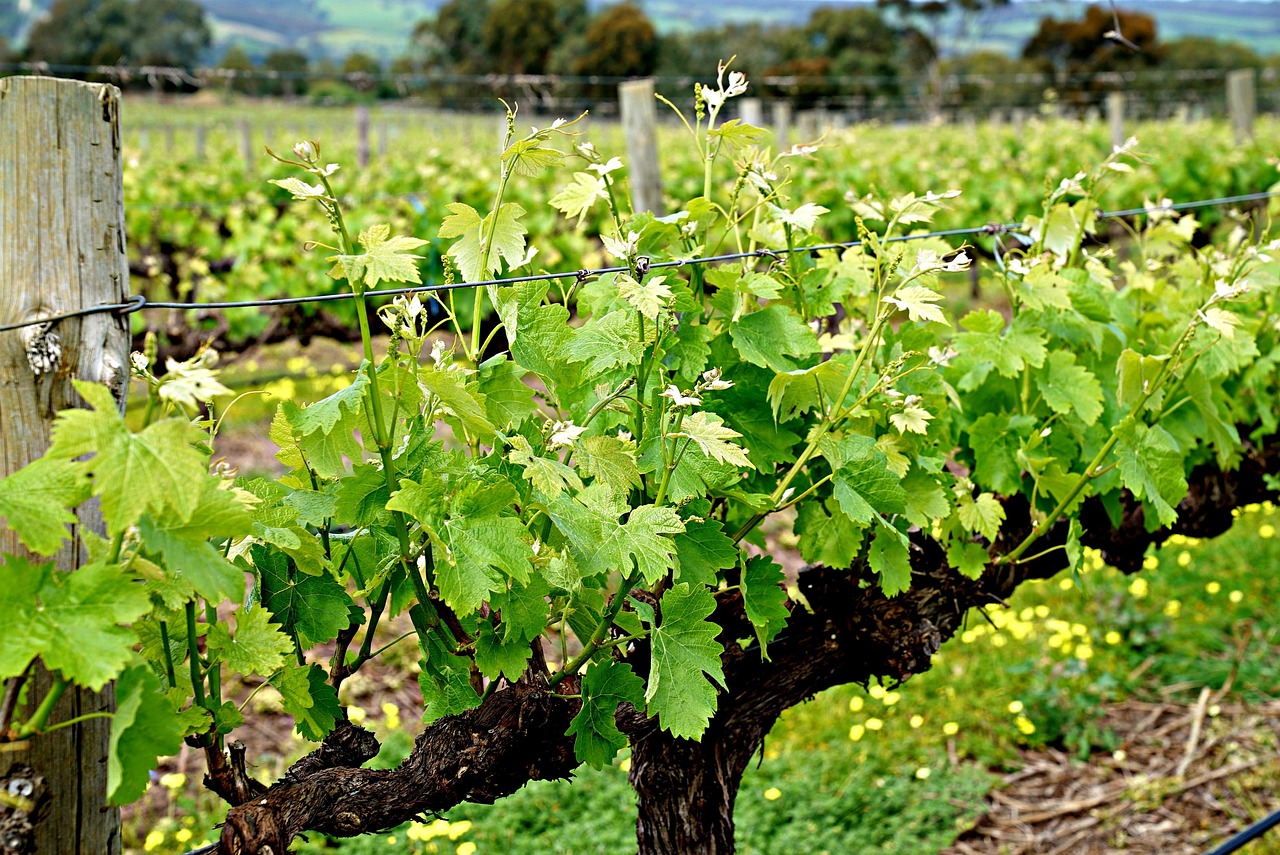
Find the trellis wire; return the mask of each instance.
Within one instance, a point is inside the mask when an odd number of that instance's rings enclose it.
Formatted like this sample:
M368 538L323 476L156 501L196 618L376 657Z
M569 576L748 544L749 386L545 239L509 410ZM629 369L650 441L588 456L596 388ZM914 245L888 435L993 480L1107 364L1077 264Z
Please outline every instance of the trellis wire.
M218 310L318 303L354 299L354 292L238 301L185 302L149 301L144 295L131 295L125 302L98 305L70 312L0 326L0 333L101 313L131 314L142 309L197 310ZM597 276L628 271L628 266L602 267L460 283L437 283L399 288L365 291L362 296L381 297L440 292L474 287L511 285L521 283L570 279L583 280ZM747 259L776 258L792 253L806 253L860 247L864 241L856 240L790 248L783 247L654 262L649 269L666 269ZM1108 219L1162 212L1180 211L1280 198L1280 191L1264 191L1254 193L1154 206L1097 212L1097 219ZM1020 227L1021 223L989 223L984 225L892 237L883 241L888 243L961 236L997 235L1011 232Z

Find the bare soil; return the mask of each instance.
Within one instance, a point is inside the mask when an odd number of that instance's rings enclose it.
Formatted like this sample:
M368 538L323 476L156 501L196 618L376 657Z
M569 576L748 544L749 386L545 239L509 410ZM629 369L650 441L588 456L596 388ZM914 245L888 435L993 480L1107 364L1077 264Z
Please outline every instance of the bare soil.
M1004 777L1003 785L989 794L987 812L945 855L1028 855L1032 853L1086 855L1117 852L1187 855L1208 851L1280 806L1280 699L1261 704L1221 703L1205 688L1194 703L1128 701L1108 709L1103 723L1125 740L1113 756L1097 755L1084 764L1058 750L1024 751L1022 769ZM1248 854L1280 853L1280 831L1274 831L1247 847Z

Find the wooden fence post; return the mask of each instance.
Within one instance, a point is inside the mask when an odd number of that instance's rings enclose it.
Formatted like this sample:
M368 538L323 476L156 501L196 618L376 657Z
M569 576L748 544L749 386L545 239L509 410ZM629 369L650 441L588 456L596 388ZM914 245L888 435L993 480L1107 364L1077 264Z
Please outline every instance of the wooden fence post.
M1253 69L1243 69L1230 72L1227 76L1227 93L1229 114L1237 145L1242 145L1253 136L1253 121L1256 110L1255 73Z
M1121 91L1113 91L1108 93L1106 103L1106 109L1111 141L1113 149L1121 147L1126 140L1124 125L1125 103L1125 94Z
M357 134L357 161L359 166L363 168L368 166L370 153L369 140L369 109L362 105L356 108L355 119Z
M125 299L129 285L124 228L118 90L112 86L41 77L0 78L0 228L0 324L19 322ZM59 322L50 329L0 333L0 477L11 473L46 451L55 412L78 404L71 378L106 381L122 404L128 380L128 325L122 316L103 313ZM33 738L25 750L0 754L0 774L13 762L25 762L45 777L52 797L50 813L35 829L36 852L65 855L120 852L119 812L106 806L109 719L97 718ZM69 689L55 708L52 723L114 708L114 692L110 685L101 693ZM28 682L28 715L53 682L50 674L37 666ZM56 555L57 567L70 571L88 560L78 539ZM80 511L80 527L102 534L102 521L95 502ZM24 554L13 532L0 526L0 552ZM36 373L28 356L38 349L53 362Z
M252 128L250 122L246 119L241 118L239 122L239 126L241 141L242 156L247 166L252 166L254 159L254 152L252 138Z
M644 79L620 83L619 90L621 119L626 143L633 212L650 211L661 214L663 189L656 140L656 104L653 79Z
M741 123L752 125L758 127L764 126L762 101L758 98L750 97L741 99L738 104Z
M776 147L779 151L784 150L788 147L792 120L792 109L789 101L780 100L773 102L771 109L771 117Z

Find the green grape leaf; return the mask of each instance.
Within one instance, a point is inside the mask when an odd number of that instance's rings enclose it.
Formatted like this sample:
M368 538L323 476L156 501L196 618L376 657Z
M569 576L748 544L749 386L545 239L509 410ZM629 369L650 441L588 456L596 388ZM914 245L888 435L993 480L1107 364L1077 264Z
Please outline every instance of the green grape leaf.
M957 500L956 509L961 524L967 531L979 534L989 541L994 541L1005 518L1004 507L991 492L982 492L976 499L966 493Z
M642 285L628 274L619 274L615 279L619 295L645 318L656 321L662 311L671 307L674 295L664 276L651 276Z
M911 582L911 568L908 549L901 534L895 530L884 526L877 529L868 554L868 561L871 569L879 575L881 589L886 597L892 597L909 589Z
M153 606L144 587L133 584L115 565L91 564L69 573L55 571L52 564L33 565L18 556L7 555L0 567L0 612L6 616L6 631L0 637L0 680L21 674L36 656L41 657L46 667L75 683L98 691L118 674L134 656L134 633L122 627L148 613Z
M947 549L947 557L949 565L968 578L976 580L980 577L991 559L986 550L979 544L956 539L951 542Z
M165 523L177 523L173 527L157 524L150 515L139 520L137 528L149 553L164 555L164 564L171 573L187 581L198 594L212 601L239 600L244 594L244 573L232 564L200 534L193 537L187 533L182 525L171 518L165 518Z
M959 324L968 331L956 336L956 347L959 353L957 368L968 367L956 383L962 390L971 391L978 388L993 367L1003 377L1018 377L1027 365L1038 369L1044 362L1046 356L1045 339L1039 331L1022 329L1016 324L1005 332L1005 317L993 310L972 311L963 317Z
M436 577L443 600L459 614L468 614L478 608L491 592L506 590L506 582L498 570L523 584L528 584L532 570L532 536L516 517L451 517L445 523L445 534L449 547L448 552L436 549Z
M665 591L661 599L661 623L651 627L651 665L645 699L650 715L656 715L662 728L678 738L698 739L705 730L717 706L715 682L723 688L725 684L721 661L723 646L716 640L721 628L707 619L715 611L715 599L708 589L680 583Z
M311 741L320 741L332 731L341 713L341 707L335 690L326 682L324 670L315 664L304 666L289 666L269 680L281 695L284 712L294 717L296 730L304 738Z
M754 556L748 560L742 576L742 589L745 612L754 629L761 648L763 658L768 660L767 645L784 627L790 614L786 606L788 597L784 586L785 577L781 566L768 556Z
M550 606L547 599L550 592L548 581L542 573L532 577L527 585L513 583L507 590L497 592L491 596L489 601L492 609L500 613L504 641L518 640L527 644L540 635L546 627Z
M589 374L598 374L615 366L627 366L639 364L643 355L643 344L639 339L634 313L619 310L589 320L574 332L564 351L569 360L576 363L587 363L586 369Z
M524 640L508 641L501 638L490 623L483 621L475 639L475 663L480 672L490 679L497 679L500 675L513 682L523 673L531 652L530 644Z
M466 204L455 202L445 206L452 213L442 223L438 233L441 238L459 238L450 248L447 254L454 259L466 282L477 282L490 278L498 269L501 257L511 266L524 258L526 229L520 221L526 210L516 203L505 203L498 209L496 217L492 212L482 220L475 209ZM488 259L482 259L485 240L491 240Z
M1055 412L1063 415L1074 414L1087 426L1094 425L1103 412L1103 398L1101 386L1096 377L1086 368L1076 364L1076 356L1069 351L1056 351L1048 357L1047 370L1035 374L1035 381L1049 407Z
M251 532L252 519L246 507L231 490L222 489L222 482L215 477L204 476L199 479L198 501L190 520L185 522L169 517L159 522L149 514L139 521L138 528L148 552L164 554L166 570L190 584L195 592L214 602L228 599L236 602L244 596L244 573L234 566L209 542L209 538L233 538Z
M522 436L516 435L511 437L511 450L507 456L509 461L523 469L523 477L531 482L535 488L553 502L567 488L574 492L582 490L582 481L574 470L558 460L535 455L527 439Z
M709 132L707 136L717 138L721 149L730 155L734 155L761 141L766 133L760 128L743 122L739 119L731 119L722 123L715 129ZM817 213L796 211L797 219L810 223L806 230L812 227L812 221L820 213L825 213L824 209ZM810 208L822 208L816 205L803 205L801 209Z
M802 558L809 563L841 568L850 566L860 551L865 529L850 525L846 516L839 509L835 499L829 499L822 503L815 501L803 502L798 506L795 526Z
M424 369L418 373L418 382L423 390L435 396L451 415L458 419L470 437L486 444L492 443L495 433L494 425L489 421L484 398L466 384L464 375L459 372Z
M1008 280L1016 297L1030 309L1040 311L1050 307L1060 309L1069 310L1073 308L1070 292L1073 282L1060 274L1049 264L1040 264L1033 268L1020 280L1012 277Z
M607 485L616 495L627 496L632 489L641 487L641 479L637 465L635 447L615 436L601 435L584 438L578 462L583 472L594 479L594 483Z
M951 509L943 489L932 476L921 470L916 469L900 482L906 496L905 514L909 522L925 530L930 529L933 521L948 516Z
M275 455L275 459L288 469L292 470L300 468L304 465L304 460L293 433L292 427L284 409L283 401L276 408L269 430L269 438L279 449Z
M416 482L406 479L400 481L399 488L385 504L387 510L405 512L429 530L439 529L443 521L444 505L446 488L444 482L431 471L423 471L421 482Z
M463 712L479 705L480 699L470 682L469 658L452 654L437 633L432 633L419 641L424 658L420 661L421 669L418 679L424 705L423 723L429 725L443 717Z
M762 310L745 315L730 324L730 337L744 360L777 372L794 371L798 366L790 357L807 357L819 351L816 334L796 313L783 304L775 303Z
M337 500L332 494L303 489L297 489L287 495L283 500L282 504L297 513L297 520L301 525L322 526L327 519L332 519L337 511Z
M1080 571L1083 550L1081 539L1083 528L1078 518L1072 517L1069 522L1067 538L1065 544L1065 552L1068 564L1067 568L1073 575Z
M889 471L886 456L872 446L842 464L835 474L833 495L845 515L855 522L865 526L869 524L880 514L894 514L905 512L907 496L898 477Z
M732 568L737 564L739 557L738 547L722 530L722 524L716 520L686 520L684 531L673 536L679 561L675 579L696 585L715 585L719 571Z
M254 564L259 572L260 598L270 612L273 619L287 632L296 633L301 647L306 648L329 641L350 623L349 611L352 601L343 586L327 575L290 574L287 557L256 544L251 548Z
M369 384L366 362L350 385L330 395L303 408L299 408L285 401L282 410L295 436L305 437L317 432L328 435L340 426L344 429L352 424L352 420L362 415L364 410L365 394ZM361 421L355 421L355 427L362 427Z
M1183 454L1172 436L1160 426L1147 426L1127 417L1114 431L1118 439L1116 454L1121 481L1136 497L1155 510L1157 520L1146 519L1148 529L1170 525L1177 520L1176 506L1187 493L1188 487L1184 471Z
M158 757L173 755L179 751L185 734L182 719L176 716L156 676L145 665L134 665L124 670L117 679L115 687L115 710L112 715L107 757L107 799L112 805L123 805L137 800L145 793L150 781L150 772L156 768Z
M1118 382L1117 393L1117 402L1122 409L1129 409L1138 402L1156 380L1169 356L1144 356L1126 348L1121 354L1117 363ZM1163 399L1163 390L1157 390L1146 403L1146 409L1160 409Z
M52 555L69 536L66 526L78 522L71 510L89 497L91 489L90 482L82 475L77 465L63 458L41 457L9 476L0 480L0 518L4 518L9 529L17 534L24 545L35 553Z
M129 431L105 387L75 380L76 389L96 408L92 410L64 410L57 415L48 456L62 458L73 458L92 453L93 457L79 464L83 472L93 478L93 494L100 497L108 535L114 537L137 523L144 513L189 520L200 496L194 488L206 475L206 458L193 447L204 435L184 419L168 419L152 424L136 435Z
M724 426L721 417L700 410L685 417L681 423L681 430L672 436L686 437L694 441L707 456L717 461L742 469L750 469L754 468L742 447L730 441L735 438L742 437L740 433Z
M268 677L286 664L286 658L294 652L293 642L281 629L281 625L269 622L268 609L258 607L247 610L237 609L235 633L233 637L227 623L221 620L209 628L206 638L211 659L225 663L232 670L243 675L259 675Z
M1023 468L1017 459L1023 439L1039 421L1033 416L1012 415L1001 413L987 413L975 421L969 431L969 443L975 458L974 479L979 485L1003 495L1012 495L1020 489Z
M549 204L571 218L577 218L579 226L596 201L608 199L607 186L603 177L577 171L573 176L573 181L549 199Z
M581 686L582 706L571 722L567 735L575 737L574 747L576 759L600 770L611 764L618 751L626 745L626 738L617 727L615 717L618 706L623 703L630 703L638 707L644 702L644 684L628 664L607 660L593 665L584 673Z
M933 322L946 325L950 325L940 307L935 304L943 299L941 295L928 288L918 285L908 285L899 289L892 295L884 297L884 301L907 313L910 320L915 321Z
M674 508L649 504L638 507L631 511L625 524L608 520L602 525L599 542L585 547L590 557L583 563L593 567L605 566L614 569L630 568L632 558L646 585L652 585L673 569L676 563L676 545L670 536L685 531L685 525Z
M425 245L429 241L407 236L390 237L390 225L379 224L361 232L356 239L365 250L362 254L334 255L328 260L336 262L329 275L334 279L344 278L354 285L362 284L366 287L374 287L383 281L421 283L418 262L424 258L410 252Z
M558 150L542 146L540 135L517 140L511 143L501 155L501 159L513 173L525 177L537 177L548 169L561 163L565 155Z
M535 411L532 389L521 380L526 371L503 355L498 355L481 364L479 373L478 388L484 399L489 420L498 428L505 431L518 424Z

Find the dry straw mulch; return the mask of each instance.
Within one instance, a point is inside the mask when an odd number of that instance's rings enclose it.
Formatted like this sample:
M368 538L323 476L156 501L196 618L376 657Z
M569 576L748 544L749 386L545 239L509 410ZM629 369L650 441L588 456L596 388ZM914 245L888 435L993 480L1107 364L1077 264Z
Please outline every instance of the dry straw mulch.
M1280 699L1263 703L1221 702L1205 688L1193 703L1131 701L1109 708L1102 723L1124 741L1114 755L1096 754L1087 764L1054 749L1024 752L1025 767L1009 776L989 797L987 813L947 853L951 855L1031 855L1087 855L1116 852L1200 855L1280 806ZM1279 827L1242 850L1250 855L1280 852Z

